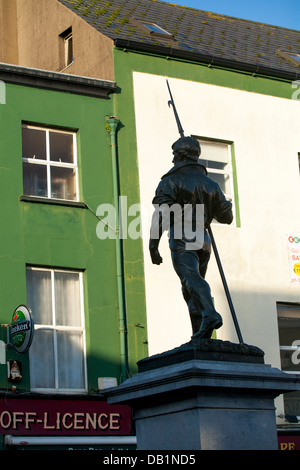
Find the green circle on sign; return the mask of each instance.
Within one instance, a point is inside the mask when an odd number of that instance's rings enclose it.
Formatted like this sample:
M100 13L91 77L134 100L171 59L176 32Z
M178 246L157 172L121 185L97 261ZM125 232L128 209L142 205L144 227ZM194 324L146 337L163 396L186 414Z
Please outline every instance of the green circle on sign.
M13 314L12 321L10 327L10 336L12 345L17 352L23 353L27 352L32 342L34 329L32 316L31 311L26 305L19 305L15 310Z

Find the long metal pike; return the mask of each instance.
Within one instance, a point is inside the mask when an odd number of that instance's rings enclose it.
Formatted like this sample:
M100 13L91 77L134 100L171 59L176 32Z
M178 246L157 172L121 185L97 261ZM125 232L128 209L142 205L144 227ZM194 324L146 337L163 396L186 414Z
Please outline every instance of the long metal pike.
M211 226L209 226L208 229L209 236L210 236L216 260L219 270L223 285L231 313L236 330L237 335L240 343L243 343L243 340L236 315L229 290L224 273L221 262L218 252L214 237L212 231Z
M208 232L212 243L213 249L218 267L223 285L231 313L236 330L237 335L240 343L243 343L243 338L239 326L237 318L232 301L225 276L222 266L213 234L211 227L212 226L208 226ZM168 101L168 106L172 105L179 133L181 137L184 137L184 133L176 108L170 88L168 80L166 80L171 100Z
M176 108L172 95L168 81L166 79L167 85L171 99L171 100L168 101L169 108L171 104L172 105L175 118L178 128L179 133L181 137L184 137L184 131L181 125L181 124Z

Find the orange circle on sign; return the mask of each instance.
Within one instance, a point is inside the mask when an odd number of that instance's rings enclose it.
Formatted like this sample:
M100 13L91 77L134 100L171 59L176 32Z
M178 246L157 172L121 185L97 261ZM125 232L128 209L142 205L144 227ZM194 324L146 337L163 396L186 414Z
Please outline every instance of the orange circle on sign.
M295 264L293 269L296 275L299 276L300 276L300 263L297 263Z

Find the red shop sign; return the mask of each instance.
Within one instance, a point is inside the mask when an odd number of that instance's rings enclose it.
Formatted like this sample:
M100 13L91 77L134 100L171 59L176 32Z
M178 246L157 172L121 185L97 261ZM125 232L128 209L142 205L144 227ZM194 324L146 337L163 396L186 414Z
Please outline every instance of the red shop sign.
M300 450L300 436L298 435L291 435L288 434L284 435L280 435L278 436L279 450Z
M130 435L131 427L131 410L129 406L125 405L110 405L105 401L85 400L67 399L69 400L25 399L7 399L0 399L0 434L21 435L115 435Z

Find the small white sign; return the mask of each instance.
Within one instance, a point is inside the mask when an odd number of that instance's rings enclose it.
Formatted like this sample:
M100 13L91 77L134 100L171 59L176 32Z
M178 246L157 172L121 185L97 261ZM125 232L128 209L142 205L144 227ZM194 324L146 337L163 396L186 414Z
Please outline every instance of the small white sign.
M0 340L0 364L6 364L6 344L4 342Z
M6 87L5 82L0 80L0 104L6 104Z

